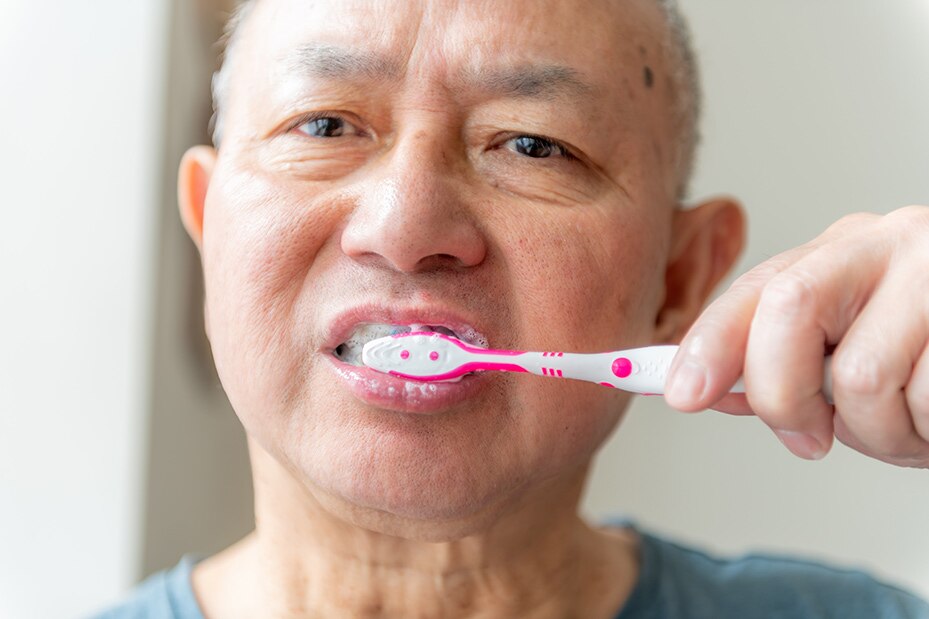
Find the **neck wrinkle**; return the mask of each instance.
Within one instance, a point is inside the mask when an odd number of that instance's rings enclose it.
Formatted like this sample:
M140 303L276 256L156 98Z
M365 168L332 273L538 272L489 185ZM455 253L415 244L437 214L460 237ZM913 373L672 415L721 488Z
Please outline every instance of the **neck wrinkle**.
M602 538L577 515L587 464L566 479L556 479L525 492L514 504L498 511L501 515L477 533L448 541L413 540L374 531L337 518L271 456L250 444L255 478L256 531L251 540L257 559L263 599L278 602L271 608L283 617L444 617L511 617L534 618L592 616L579 614L591 583L598 583L597 574L618 568L614 559L609 557Z

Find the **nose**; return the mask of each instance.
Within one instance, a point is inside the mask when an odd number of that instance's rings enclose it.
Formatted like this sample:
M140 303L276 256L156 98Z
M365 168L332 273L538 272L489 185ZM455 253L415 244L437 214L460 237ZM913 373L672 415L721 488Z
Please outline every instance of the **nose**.
M455 176L453 158L444 150L448 147L421 130L417 135L397 141L389 152L385 154L381 168L365 181L356 199L356 205L341 236L342 252L356 260L381 262L398 272L411 273L440 268L460 268L477 266L485 259L486 243L474 211L467 206L463 179Z

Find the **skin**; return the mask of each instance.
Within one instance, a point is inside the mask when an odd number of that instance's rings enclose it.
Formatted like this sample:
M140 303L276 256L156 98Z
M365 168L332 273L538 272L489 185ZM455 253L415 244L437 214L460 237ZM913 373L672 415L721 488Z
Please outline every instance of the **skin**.
M744 223L741 207L726 198L678 209L675 136L662 17L648 0L617 3L524 0L503 2L319 2L264 0L243 26L226 106L222 148L191 148L180 165L179 194L182 220L201 253L206 285L205 317L219 375L248 436L255 488L256 530L236 545L196 566L192 584L207 617L513 617L614 617L638 578L637 540L628 530L595 529L578 517L578 504L592 456L619 422L630 397L593 385L496 374L474 397L437 414L419 416L367 405L335 379L325 340L335 315L359 304L443 305L470 319L496 348L593 351L680 340L742 248ZM747 339L694 394L675 384L668 401L685 410L716 403L754 349L746 334L764 294L749 299L747 283L726 295L743 301L713 305L685 342ZM570 93L551 83L531 97L496 92L471 76L546 65L569 68L587 87ZM334 79L294 68L293 51L309 44L377 55L382 70ZM574 157L531 158L512 140L527 133L560 141ZM342 118L338 137L313 136L306 113ZM738 405L752 405L766 423L776 417L760 390ZM646 86L640 46L645 48L653 85ZM778 278L757 276L754 290ZM760 384L745 365L750 390Z

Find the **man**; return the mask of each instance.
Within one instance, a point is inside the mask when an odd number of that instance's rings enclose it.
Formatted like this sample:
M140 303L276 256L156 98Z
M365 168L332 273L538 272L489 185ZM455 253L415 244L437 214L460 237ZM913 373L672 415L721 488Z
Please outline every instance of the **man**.
M592 456L621 419L630 397L595 385L488 373L441 385L407 382L343 361L339 353L392 326L426 325L493 348L594 351L684 340L669 383L667 401L683 411L707 407L760 417L801 458L822 458L835 437L865 454L904 466L929 467L929 311L924 293L929 255L929 207L908 207L883 217L864 215L843 219L815 240L756 267L701 314L703 304L743 247L743 212L729 199L680 208L696 141L696 83L685 39L672 5L654 0L523 0L459 2L257 0L240 12L222 73L216 78L218 148L194 147L180 165L181 216L204 261L207 327L221 381L248 435L255 487L256 531L217 556L157 576L111 616L242 617L621 617L926 617L929 607L912 596L857 573L769 558L721 562L626 527L593 527L577 516L577 505ZM823 355L834 347L834 409L821 395ZM743 372L747 395L724 395Z

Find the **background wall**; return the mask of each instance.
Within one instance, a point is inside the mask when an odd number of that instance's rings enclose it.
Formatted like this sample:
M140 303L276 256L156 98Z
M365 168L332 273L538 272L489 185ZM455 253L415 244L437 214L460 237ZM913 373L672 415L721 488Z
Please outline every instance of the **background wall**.
M159 157L165 64L166 5L155 0L100 0L92 4L64 1L0 0L0 321L0 618L67 617L114 598L139 575L144 506L143 470L146 452L152 295L155 195L163 182Z
M0 218L0 601L0 618L79 616L107 603L149 572L174 564L184 552L210 553L233 541L251 527L250 492L242 433L208 365L199 312L199 267L177 221L174 188L177 162L186 145L205 141L209 82L222 0L99 0L92 11L73 1L0 0ZM780 0L681 0L693 23L706 89L705 140L693 195L727 192L743 198L751 213L751 241L740 270L809 239L843 214L861 210L886 211L911 203L929 203L929 3L924 0ZM892 468L839 447L824 461L811 464L791 457L758 421L710 413L691 416L672 413L657 399L641 399L601 455L583 507L594 518L629 515L647 528L724 553L758 549L792 552L868 569L929 596L929 485L926 472Z

